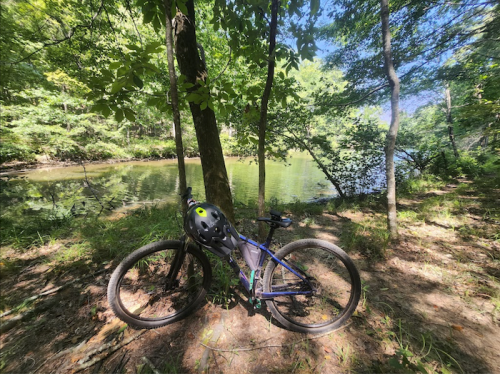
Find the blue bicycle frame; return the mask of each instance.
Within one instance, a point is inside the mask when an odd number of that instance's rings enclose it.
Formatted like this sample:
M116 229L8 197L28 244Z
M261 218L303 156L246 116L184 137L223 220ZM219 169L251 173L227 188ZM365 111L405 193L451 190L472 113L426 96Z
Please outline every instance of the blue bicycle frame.
M258 248L262 251L257 269L252 271L249 280L231 256L228 256L227 260L229 264L238 274L240 281L250 295L251 304L255 298L264 299L272 299L281 296L308 295L314 294L316 290L306 276L297 271L291 266L285 262L279 260L269 248L271 243L274 230L282 225L277 224L277 221L273 221L267 218L257 218L261 221L267 221L270 225L270 230L265 243L260 244L239 234L241 240L250 244ZM310 291L295 291L273 292L263 292L263 290L256 290L255 287L260 277L263 265L269 255L271 260L283 266L300 279L296 284L303 282L310 287ZM191 206L196 203L191 194L191 187L188 187L183 197L188 205ZM281 219L281 213L275 212L277 218ZM287 288L290 284L281 286ZM273 217L273 210L270 215ZM290 219L288 225L292 222ZM183 263L180 260L179 264Z
M261 299L272 299L276 297L283 296L308 295L312 295L315 291L312 285L306 277L298 272L285 262L279 260L269 248L272 234L269 236L267 241L263 244L260 244L240 234L240 239L259 248L262 252L260 257L258 269L251 272L250 281L242 270L238 266L239 272L239 277L240 281L247 291L251 293L255 286L255 281L259 279L263 265L267 257L270 256L272 261L274 261L283 266L295 275L302 281L310 286L311 290L307 291L295 291L273 292L264 292L261 290L254 290L255 296ZM236 264L234 260L230 257L228 261L233 268Z

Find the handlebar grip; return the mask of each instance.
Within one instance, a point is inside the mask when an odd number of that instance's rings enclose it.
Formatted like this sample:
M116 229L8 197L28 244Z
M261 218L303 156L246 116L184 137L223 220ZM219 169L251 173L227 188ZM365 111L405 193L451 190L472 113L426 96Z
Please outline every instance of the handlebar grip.
M182 199L185 200L192 198L192 193L191 195L192 187L187 187L187 188L183 195L182 194Z

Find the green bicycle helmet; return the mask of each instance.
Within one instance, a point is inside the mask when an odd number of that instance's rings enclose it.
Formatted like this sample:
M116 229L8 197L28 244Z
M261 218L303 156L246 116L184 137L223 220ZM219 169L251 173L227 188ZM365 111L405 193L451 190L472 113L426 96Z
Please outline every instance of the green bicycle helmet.
M201 203L190 207L186 215L184 226L186 233L196 242L202 245L218 256L223 257L229 254L236 248L238 241L237 233L225 216L218 207L208 203Z

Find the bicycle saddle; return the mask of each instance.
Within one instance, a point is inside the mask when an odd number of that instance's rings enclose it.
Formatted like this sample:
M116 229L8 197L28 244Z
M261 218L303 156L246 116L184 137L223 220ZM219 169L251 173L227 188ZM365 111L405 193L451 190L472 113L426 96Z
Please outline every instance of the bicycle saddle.
M287 218L283 218L281 217L282 213L278 211L272 210L270 210L271 218L263 217L261 217L257 218L257 221L262 221L276 228L281 227L286 228L290 226L293 222L291 219Z

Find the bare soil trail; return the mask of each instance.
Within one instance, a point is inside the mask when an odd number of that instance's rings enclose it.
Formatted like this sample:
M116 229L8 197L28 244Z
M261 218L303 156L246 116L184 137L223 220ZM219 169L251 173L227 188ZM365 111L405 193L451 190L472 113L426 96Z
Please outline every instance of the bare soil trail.
M383 209L378 205L325 211L319 215L295 215L293 227L278 233L277 242L283 244L299 238L312 237L328 240L341 246L347 242L352 248L349 252L360 272L363 283L362 299L354 316L339 330L320 336L298 334L283 329L264 307L253 316L245 294L238 286L232 286L223 303L213 293L199 310L184 320L156 330L132 330L114 317L107 304L106 287L114 265L99 264L53 269L49 261L62 243L49 244L35 251L20 253L4 247L2 258L9 258L9 268L2 267L0 282L2 305L18 305L33 295L41 295L1 318L2 323L0 371L6 373L298 373L388 372L500 373L500 223L490 217L492 203L500 203L498 189L486 195L475 194L464 185L458 190L452 184L444 189L399 200L400 241L390 245L378 236L378 222L383 222ZM244 220L239 224L247 231L256 231L255 222Z

